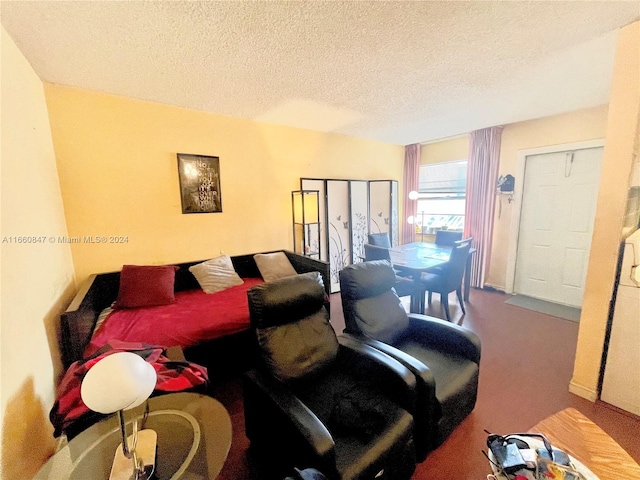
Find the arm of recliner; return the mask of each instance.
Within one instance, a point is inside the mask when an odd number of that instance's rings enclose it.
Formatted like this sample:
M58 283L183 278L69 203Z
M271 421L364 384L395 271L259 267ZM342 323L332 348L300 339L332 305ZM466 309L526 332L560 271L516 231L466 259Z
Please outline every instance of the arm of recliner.
M406 367L391 357L364 343L352 335L345 334L338 337L340 348L338 356L340 367L360 376L364 379L375 378L375 384L380 390L384 391L386 396L409 412L414 412L416 403L416 380L414 374Z
M291 447L292 452L300 449L300 445L295 443L303 440L313 456L317 458L320 466L331 466L335 469L335 443L330 433L314 413L310 410L282 384L256 370L252 370L244 374L243 378L246 433L250 440L258 439L267 440L276 450L283 451ZM283 436L287 430L297 433L297 438L290 438L290 445L277 439Z
M449 322L424 315L416 314L408 314L410 322L408 332L411 337L438 348L441 349L445 348L474 362L479 364L481 353L481 344L478 336L466 328L453 324Z
M398 360L404 365L416 376L422 379L423 383L431 387L431 390L435 391L435 381L432 373L428 366L423 363L412 356L390 345L363 335L356 335L347 333L343 333L341 337L353 339L366 344Z

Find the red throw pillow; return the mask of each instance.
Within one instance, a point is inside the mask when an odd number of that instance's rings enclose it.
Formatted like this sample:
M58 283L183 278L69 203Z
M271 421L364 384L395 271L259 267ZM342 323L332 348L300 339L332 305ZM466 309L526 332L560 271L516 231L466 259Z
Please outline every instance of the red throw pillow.
M113 308L133 308L164 305L168 304L175 303L174 287L175 281L175 273L179 268L175 266L146 266L124 265L120 275L120 283L118 296Z

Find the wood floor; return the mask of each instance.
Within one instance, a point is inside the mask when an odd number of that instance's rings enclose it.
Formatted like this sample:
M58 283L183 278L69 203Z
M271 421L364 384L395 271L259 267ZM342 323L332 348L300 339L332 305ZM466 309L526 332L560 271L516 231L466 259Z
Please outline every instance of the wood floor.
M568 385L571 377L579 324L503 303L511 296L499 293L473 290L466 306L467 313L463 316L453 294L450 299L452 320L474 331L482 340L482 353L478 399L475 409L444 443L416 468L413 480L482 480L490 470L481 450L485 449L486 430L496 433L504 434L527 430L544 418L569 406L574 407L597 424L624 448L640 464L640 419L601 402L592 403L568 392ZM219 478L223 480L255 480L258 476L252 469L247 457L248 441L244 434L241 386L237 378L215 388L215 395L226 407L232 417L234 441L225 466ZM332 311L332 322L337 333L342 331L344 324L339 294L334 294L331 299ZM429 315L443 317L436 294Z

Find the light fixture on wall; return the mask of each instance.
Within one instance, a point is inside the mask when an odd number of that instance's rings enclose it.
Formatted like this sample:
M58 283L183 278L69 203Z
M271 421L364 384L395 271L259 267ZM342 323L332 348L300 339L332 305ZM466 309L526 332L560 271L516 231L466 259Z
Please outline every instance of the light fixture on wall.
M293 236L294 244L294 252L320 259L320 230L319 207L319 190L299 190L297 191L292 191Z
M127 437L124 411L137 407L147 400L155 388L157 377L155 369L140 356L130 352L118 352L103 358L90 368L82 381L81 390L81 398L88 408L99 413L110 414L117 412L122 438L122 446L116 450L109 480L124 478L138 480L148 480L153 474L155 467L157 436L155 431L148 429L138 430L138 421L134 418L132 435Z
M515 188L515 179L512 175L508 174L503 176L502 175L498 178L497 183L497 190L499 194L509 195L513 196ZM510 204L512 200L509 200Z
M501 218L502 208L502 197L505 196L509 205L514 201L515 179L512 175L508 174L506 175L502 175L498 178L496 187L496 191L499 199L499 203L498 218Z

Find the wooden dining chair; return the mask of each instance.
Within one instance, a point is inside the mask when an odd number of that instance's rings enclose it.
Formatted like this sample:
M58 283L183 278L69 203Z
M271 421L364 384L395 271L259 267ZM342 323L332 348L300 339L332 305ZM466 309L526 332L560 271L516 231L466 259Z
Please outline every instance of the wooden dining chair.
M435 238L435 242L437 245L452 246L458 241L462 240L463 233L461 231L437 230Z
M462 282L465 270L467 259L471 245L472 237L456 242L451 252L449 260L441 269L440 273L425 273L421 276L420 285L427 297L427 304L430 305L432 300L432 293L435 292L440 295L441 304L444 308L446 319L451 321L448 299L449 293L455 291L463 313L466 313L462 293ZM421 296L422 301L421 312L425 312L424 293Z
M409 278L401 275L396 271L394 270L396 277L396 282L394 286L396 292L399 297L406 296L412 296L416 294L417 289L417 285L412 278ZM393 266L390 256L389 248L368 244L364 244L365 257L365 261L386 260L393 268Z
M435 244L439 246L454 246L458 242L463 241L462 238L463 232L459 231L441 230L437 230L435 238ZM431 268L427 270L428 273L441 274L443 273L443 269L444 267L440 265Z
M389 251L389 247L387 247L371 244L365 244L364 247L365 257L365 261L382 260L386 260L391 261Z
M368 243L372 245L389 248L392 246L388 232L381 233L372 233L368 234Z

